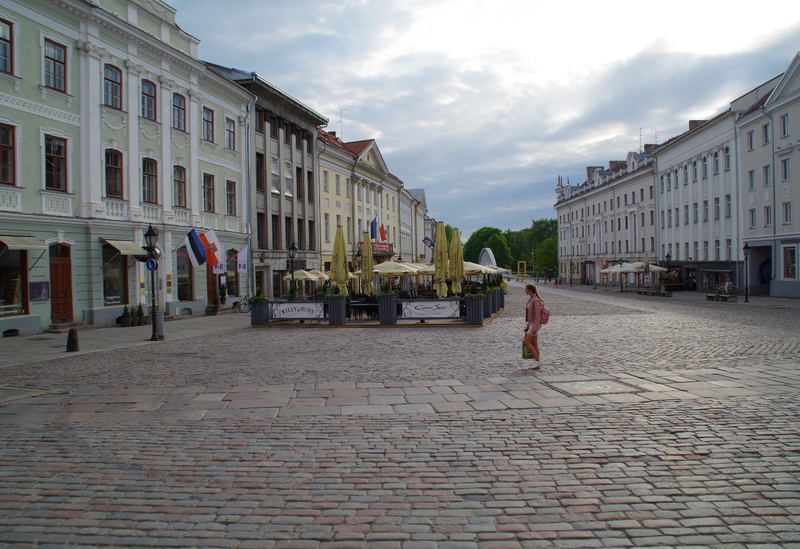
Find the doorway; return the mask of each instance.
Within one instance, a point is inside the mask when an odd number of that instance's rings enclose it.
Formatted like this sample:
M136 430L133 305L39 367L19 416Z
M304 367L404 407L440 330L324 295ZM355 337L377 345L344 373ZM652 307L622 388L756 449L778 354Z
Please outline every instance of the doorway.
M49 252L50 258L51 312L51 323L58 323L71 322L73 318L71 272L71 262L70 247L62 244L55 244L50 246Z

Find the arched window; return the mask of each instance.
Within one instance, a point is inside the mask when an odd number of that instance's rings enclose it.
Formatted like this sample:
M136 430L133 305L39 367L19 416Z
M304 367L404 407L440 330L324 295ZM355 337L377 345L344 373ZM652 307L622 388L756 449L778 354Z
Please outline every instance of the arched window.
M122 71L113 65L105 65L104 72L104 105L118 110L122 110Z
M719 153L715 151L713 157L713 164L714 174L718 174L720 170L719 159Z
M107 149L105 153L105 179L106 197L123 199L123 156L121 152L111 149Z

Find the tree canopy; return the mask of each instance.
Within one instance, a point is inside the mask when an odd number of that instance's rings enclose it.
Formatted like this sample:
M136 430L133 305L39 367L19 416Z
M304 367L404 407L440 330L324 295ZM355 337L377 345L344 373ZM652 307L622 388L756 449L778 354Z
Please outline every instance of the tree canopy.
M525 261L530 269L536 268L540 273L549 268L557 269L558 262L557 249L557 219L540 219L532 221L531 227L515 231L507 230L503 233L500 229L493 227L484 227L472 233L463 248L464 257L466 261L478 262L481 250L486 247L491 249L499 266L515 270L519 261Z

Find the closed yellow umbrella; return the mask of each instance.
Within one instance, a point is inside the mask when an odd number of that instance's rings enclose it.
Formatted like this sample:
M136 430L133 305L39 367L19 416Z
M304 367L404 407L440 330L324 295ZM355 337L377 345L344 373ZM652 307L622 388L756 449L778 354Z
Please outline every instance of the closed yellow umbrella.
M333 253L329 278L331 283L337 285L341 292L345 293L349 279L349 272L347 268L347 256L344 232L342 226L337 226L333 249Z
M434 246L434 260L436 284L436 289L437 297L442 298L447 297L447 284L446 282L448 274L448 249L444 224L443 222L437 222L436 236Z
M368 295L373 294L373 287L374 275L373 271L374 267L374 260L372 246L369 232L365 231L363 235L362 248L361 271L362 273L361 278L364 285L363 292Z
M461 280L465 277L462 245L460 239L459 229L453 229L449 251L449 275L452 280L453 293L457 295L461 293Z

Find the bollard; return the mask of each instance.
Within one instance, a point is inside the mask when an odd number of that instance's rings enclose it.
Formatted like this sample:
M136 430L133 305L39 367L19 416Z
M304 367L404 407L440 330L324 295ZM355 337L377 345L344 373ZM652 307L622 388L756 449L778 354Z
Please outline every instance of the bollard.
M78 330L75 328L70 328L68 334L66 352L78 352L79 350Z

